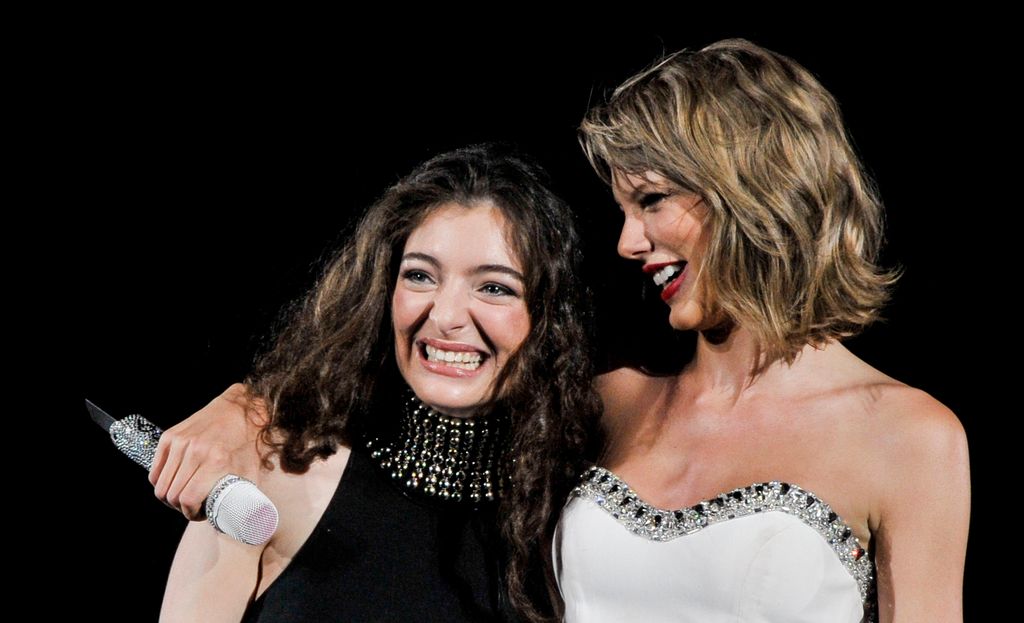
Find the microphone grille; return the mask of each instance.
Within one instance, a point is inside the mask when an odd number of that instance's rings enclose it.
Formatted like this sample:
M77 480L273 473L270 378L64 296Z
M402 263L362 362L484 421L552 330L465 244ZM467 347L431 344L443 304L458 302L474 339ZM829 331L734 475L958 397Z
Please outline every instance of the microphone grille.
M235 539L251 545L262 545L273 535L278 525L278 512L273 503L250 481L235 475L229 474L221 479L215 486L206 502L207 519L219 531Z

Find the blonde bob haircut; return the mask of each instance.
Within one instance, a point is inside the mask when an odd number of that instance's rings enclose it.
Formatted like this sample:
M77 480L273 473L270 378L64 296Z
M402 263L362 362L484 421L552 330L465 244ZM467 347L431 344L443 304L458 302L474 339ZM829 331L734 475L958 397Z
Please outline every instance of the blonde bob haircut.
M791 363L803 346L854 335L876 319L898 274L876 265L883 234L883 211L873 183L864 171L846 135L837 102L809 72L791 59L738 38L715 43L697 52L683 50L667 57L618 86L607 103L588 112L580 128L580 141L594 169L609 184L615 171L634 174L658 173L683 189L699 194L708 207L707 249L701 270L707 317L721 317L752 332L761 350L755 373L779 358Z

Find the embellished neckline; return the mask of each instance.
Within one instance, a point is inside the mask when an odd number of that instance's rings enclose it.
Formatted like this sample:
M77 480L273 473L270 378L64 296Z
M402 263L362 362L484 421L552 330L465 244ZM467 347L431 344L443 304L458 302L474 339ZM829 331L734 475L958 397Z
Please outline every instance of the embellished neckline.
M751 484L679 509L662 509L646 503L623 481L608 469L595 467L584 472L578 485L572 492L572 496L590 500L603 509L632 533L652 541L668 541L698 532L706 527L733 519L773 511L783 512L798 519L819 533L831 547L858 585L867 612L873 611L875 578L873 563L850 528L828 504L812 493L790 483L775 481Z
M422 402L410 391L405 401L397 437L378 436L368 440L365 445L382 470L407 491L420 493L428 497L455 503L466 502L472 505L493 501L499 493L500 476L498 468L507 435L507 418L500 413L470 418L457 418L444 415Z

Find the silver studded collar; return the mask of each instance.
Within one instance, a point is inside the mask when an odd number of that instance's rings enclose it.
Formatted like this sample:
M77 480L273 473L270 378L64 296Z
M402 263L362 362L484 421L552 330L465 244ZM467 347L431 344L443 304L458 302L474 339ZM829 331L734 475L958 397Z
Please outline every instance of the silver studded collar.
M417 492L429 497L452 502L464 502L474 505L494 500L499 492L498 466L507 438L507 417L499 413L471 418L454 418L440 413L425 404L410 392L404 404L402 419L397 438L391 440L383 436L374 437L365 444L372 456L389 476L407 490Z

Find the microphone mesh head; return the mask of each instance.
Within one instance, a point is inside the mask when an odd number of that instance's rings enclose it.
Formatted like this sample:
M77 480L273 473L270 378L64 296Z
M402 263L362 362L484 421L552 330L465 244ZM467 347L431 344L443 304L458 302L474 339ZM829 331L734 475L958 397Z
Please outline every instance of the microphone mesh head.
M278 524L278 512L273 504L252 482L238 476L229 474L219 481L207 499L206 506L208 520L216 529L237 540L252 545L263 545L274 533Z

